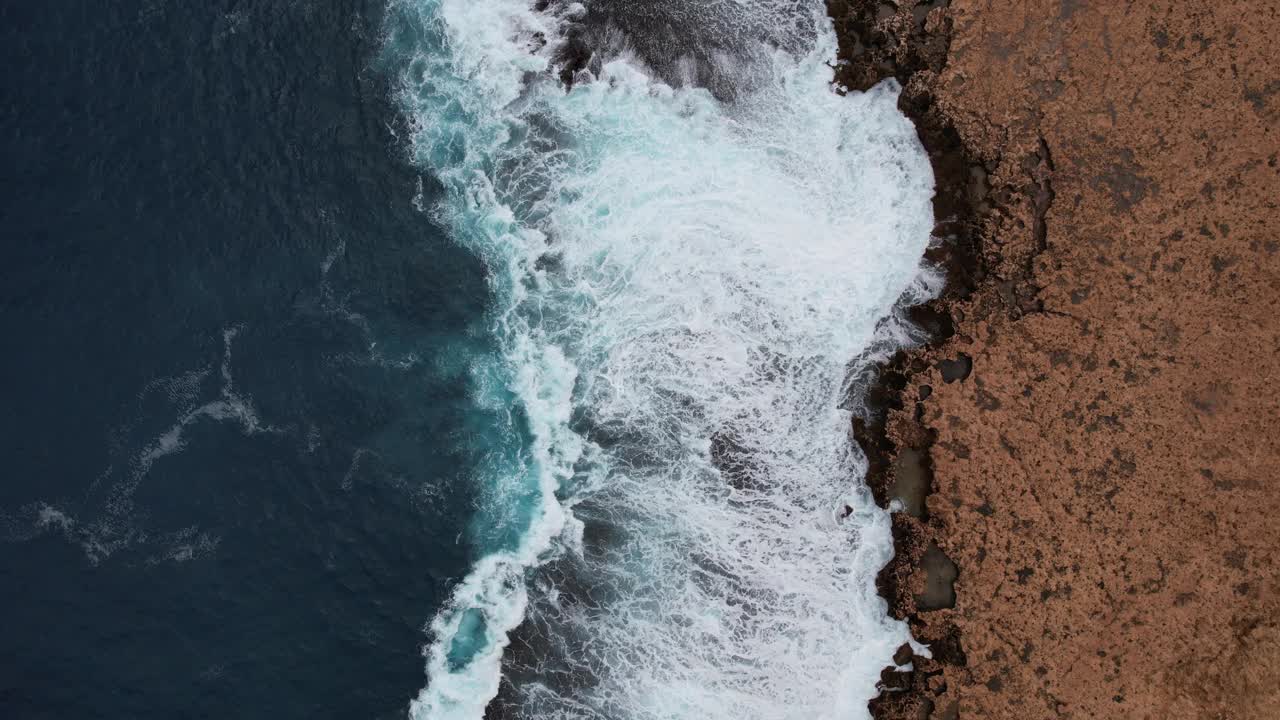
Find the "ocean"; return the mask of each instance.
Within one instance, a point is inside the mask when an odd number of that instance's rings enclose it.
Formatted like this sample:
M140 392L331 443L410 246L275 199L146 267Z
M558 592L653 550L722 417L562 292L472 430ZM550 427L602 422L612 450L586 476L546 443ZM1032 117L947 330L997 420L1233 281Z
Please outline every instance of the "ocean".
M0 579L7 630L0 638L0 708L6 717L743 718L863 718L881 667L909 634L874 592L874 574L892 554L888 519L860 482L865 463L848 436L858 367L912 336L896 309L936 292L939 278L921 265L932 227L932 170L891 84L843 97L829 87L835 43L820 0L526 2L519 0L149 2L97 6L61 1L0 7L4 58L2 207L6 260L0 274L5 482L0 483Z

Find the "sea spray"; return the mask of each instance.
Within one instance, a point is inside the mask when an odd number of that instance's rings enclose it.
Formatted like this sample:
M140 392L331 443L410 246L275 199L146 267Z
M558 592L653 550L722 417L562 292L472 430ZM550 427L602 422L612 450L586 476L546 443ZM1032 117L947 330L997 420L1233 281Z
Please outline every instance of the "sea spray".
M873 576L892 552L887 519L858 480L866 469L849 436L849 412L841 409L850 362L882 336L906 333L891 318L896 302L926 299L937 279L919 267L932 225L932 174L912 126L897 110L895 85L841 97L829 87L835 38L818 2L726 3L718 20L734 27L734 12L810 18L813 38L800 51L781 41L752 45L752 70L727 99L696 86L660 83L622 44L564 86L553 62L568 24L586 12L574 3L537 12L519 0L398 0L390 11L386 46L401 68L398 100L413 124L413 160L441 181L447 198L433 210L459 241L486 261L496 302L491 322L502 356L475 371L477 402L511 406L509 436L478 475L483 501L472 535L484 554L431 625L427 685L411 707L418 718L481 718L507 672L503 714L531 718L863 718L881 665L908 632L887 618ZM505 653L518 626L522 653Z

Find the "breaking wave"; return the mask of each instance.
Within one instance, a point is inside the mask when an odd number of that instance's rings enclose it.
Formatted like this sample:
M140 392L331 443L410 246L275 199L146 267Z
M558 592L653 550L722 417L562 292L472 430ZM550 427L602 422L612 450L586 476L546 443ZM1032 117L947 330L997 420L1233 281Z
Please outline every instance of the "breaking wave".
M873 579L892 552L888 519L861 482L865 464L849 437L849 374L874 345L910 340L892 310L935 293L938 279L920 264L932 230L932 172L912 126L896 109L897 87L890 82L865 93L838 94L829 86L836 42L819 0L666 3L672 26L696 24L700 44L719 37L718 51L660 63L636 49L656 44L628 40L649 21L592 30L584 24L628 3L531 3L519 0L393 0L386 30L386 53L398 70L398 102L412 124L412 160L444 185L444 201L430 209L460 242L485 260L495 304L490 320L502 353L471 370L477 404L509 409L507 430L478 474L482 500L471 534L480 557L430 626L426 686L411 706L414 718L578 718L863 718L880 669L909 632L887 616ZM609 39L584 57L583 36Z

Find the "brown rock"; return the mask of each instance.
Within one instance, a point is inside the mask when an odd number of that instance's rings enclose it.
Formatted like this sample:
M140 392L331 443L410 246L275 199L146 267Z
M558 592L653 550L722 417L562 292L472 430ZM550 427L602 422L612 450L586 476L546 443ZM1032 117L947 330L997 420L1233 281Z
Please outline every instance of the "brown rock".
M897 358L889 369L883 416L862 422L856 434L871 458L870 482L882 503L899 493L913 512L893 518L899 556L882 572L879 587L935 658L917 660L909 683L871 703L877 718L966 717L1280 718L1280 584L1274 551L1280 546L1280 493L1271 474L1280 461L1280 408L1272 390L1280 347L1280 92L1280 4L1269 0L1127 2L959 0L916 4L828 0L842 43L839 82L855 90L891 74L904 84L901 106L916 122L939 177L938 232L950 241L930 257L948 267L949 295L931 306L938 343ZM941 601L935 550L955 563L953 608Z

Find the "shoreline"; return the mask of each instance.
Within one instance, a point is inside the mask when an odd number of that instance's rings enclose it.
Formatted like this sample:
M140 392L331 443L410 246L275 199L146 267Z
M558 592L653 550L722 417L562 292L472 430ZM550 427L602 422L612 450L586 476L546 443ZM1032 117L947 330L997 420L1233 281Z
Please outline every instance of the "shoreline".
M865 480L878 504L886 510L894 499L903 503L903 510L891 513L895 555L876 576L877 591L888 603L889 615L909 623L914 639L930 646L932 659L917 655L905 644L881 673L881 694L868 703L876 720L919 717L957 718L959 705L939 692L944 666L963 667L967 664L958 627L950 623L927 629L920 621L920 605L929 610L955 607L954 582L960 571L931 538L941 530L928 524L927 499L934 491L934 474L928 455L937 435L920 422L932 385L910 386L927 370L935 352L955 335L956 309L982 287L986 277L979 224L992 207L985 204L991 189L984 186L985 170L945 114L939 110L928 81L946 66L951 40L951 19L942 12L931 12L947 2L930 3L924 14L904 5L891 15L875 0L827 0L828 10L836 25L839 49L836 83L849 91L863 91L892 76L902 87L898 108L914 123L934 169L936 188L934 200L935 233L941 241L928 250L925 260L945 273L946 281L939 298L907 309L908 316L925 331L926 342L898 352L876 370L877 376L865 398L866 416L853 419L853 436L866 457L868 468ZM946 362L945 382L965 379L972 368L965 355ZM912 420L891 423L891 414L907 412ZM924 571L923 581L912 582L917 569ZM912 670L904 673L898 668L911 664Z
M915 124L935 170L937 234L945 241L926 256L948 273L943 296L912 311L932 341L891 358L867 398L874 412L852 428L869 461L867 482L881 507L899 499L906 510L892 514L896 554L876 581L893 617L907 621L916 640L931 647L932 660L901 650L881 676L882 693L869 704L875 718L1199 717L1250 718L1280 715L1280 572L1270 550L1280 544L1280 496L1268 471L1280 460L1280 408L1269 391L1280 343L1280 243L1274 234L1280 179L1275 148L1280 128L1280 86L1266 40L1280 34L1280 8L1246 1L1136 8L1056 0L1035 0L1016 10L976 0L887 3L864 0L827 0L841 46L835 81L853 91L894 76L903 87L899 107Z

